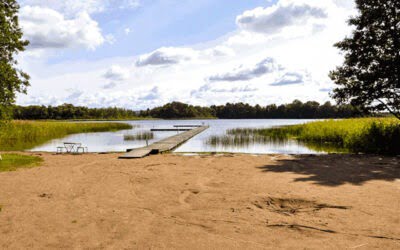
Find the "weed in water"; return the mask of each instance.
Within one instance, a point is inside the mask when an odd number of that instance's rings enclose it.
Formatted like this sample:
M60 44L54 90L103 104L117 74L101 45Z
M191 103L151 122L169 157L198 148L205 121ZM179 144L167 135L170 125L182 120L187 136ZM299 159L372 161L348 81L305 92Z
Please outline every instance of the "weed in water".
M127 141L132 141L149 140L154 139L154 135L153 132L149 132L145 131L147 132L140 132L134 135L124 135L124 140Z

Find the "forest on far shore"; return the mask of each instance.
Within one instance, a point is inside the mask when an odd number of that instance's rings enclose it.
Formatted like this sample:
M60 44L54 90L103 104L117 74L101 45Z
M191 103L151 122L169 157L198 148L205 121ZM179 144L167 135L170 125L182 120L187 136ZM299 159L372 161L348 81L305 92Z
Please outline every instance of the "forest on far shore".
M366 113L350 105L332 105L329 101L323 104L313 101L303 102L296 100L288 104L277 105L273 104L265 106L257 105L253 106L245 103L228 103L224 105L204 107L200 106L195 106L179 102L172 102L156 108L139 111L114 107L106 108L91 108L79 106L75 106L71 104L65 104L58 106L46 106L42 105L24 106L14 106L12 110L13 119L20 120L50 120L93 119L106 120L154 118L157 119L174 119L207 118L230 119L307 119L330 118L344 118L359 117Z

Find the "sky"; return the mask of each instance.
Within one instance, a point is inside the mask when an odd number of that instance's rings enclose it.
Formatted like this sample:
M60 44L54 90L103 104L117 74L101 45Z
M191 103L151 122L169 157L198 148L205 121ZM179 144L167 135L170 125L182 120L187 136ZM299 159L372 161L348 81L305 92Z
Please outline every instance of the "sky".
M306 101L314 100L322 103L330 100L329 93L335 87L328 76L329 72L342 63L343 57L333 45L351 33L351 28L346 24L349 17L356 14L353 0L145 0L20 0L20 24L24 33L24 38L30 41L27 50L18 55L19 67L31 76L31 84L26 95L18 94L17 105L59 105L65 103L94 107L121 107L135 110L151 108L173 101L178 101L198 105L218 105L230 102L242 102L261 105L289 103L295 99Z

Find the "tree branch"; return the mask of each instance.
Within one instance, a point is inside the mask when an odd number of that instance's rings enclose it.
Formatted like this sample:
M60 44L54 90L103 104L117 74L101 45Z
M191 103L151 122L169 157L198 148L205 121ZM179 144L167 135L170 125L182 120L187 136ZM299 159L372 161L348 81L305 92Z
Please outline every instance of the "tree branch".
M387 110L398 119L400 120L400 113L396 112L389 107L386 103L379 99L376 99L383 105L384 105Z

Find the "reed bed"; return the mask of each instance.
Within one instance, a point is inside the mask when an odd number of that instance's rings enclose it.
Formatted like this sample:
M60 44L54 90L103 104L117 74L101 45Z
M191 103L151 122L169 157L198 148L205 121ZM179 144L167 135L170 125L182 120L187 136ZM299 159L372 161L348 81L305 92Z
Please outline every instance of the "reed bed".
M289 140L283 140L271 138L264 136L255 134L251 135L250 133L249 135L243 134L244 135L237 134L235 135L229 134L225 135L219 136L211 136L206 140L206 144L214 146L222 146L226 147L233 146L248 146L254 144L268 144L272 143L277 144L284 144Z
M152 132L145 131L143 132L138 132L137 134L133 135L124 135L124 140L127 141L134 141L149 140L154 139L154 133Z
M124 130L133 128L130 124L112 122L98 123L91 122L85 123L81 122L77 123L73 122L59 122L45 121L41 122L31 121L12 121L2 124L0 127L0 150L4 151L21 150L26 150L42 144L52 139L62 138L68 135L80 133L91 133L113 131Z
M319 121L298 125L279 127L264 129L239 129L228 131L228 134L237 135L242 133L247 134L252 134L262 136L273 139L296 139L303 142L312 147L322 149L325 147L330 148L330 152L334 146L340 151L347 151L357 153L364 153L387 154L396 155L400 154L400 121L393 118L362 118L358 119L332 120Z

